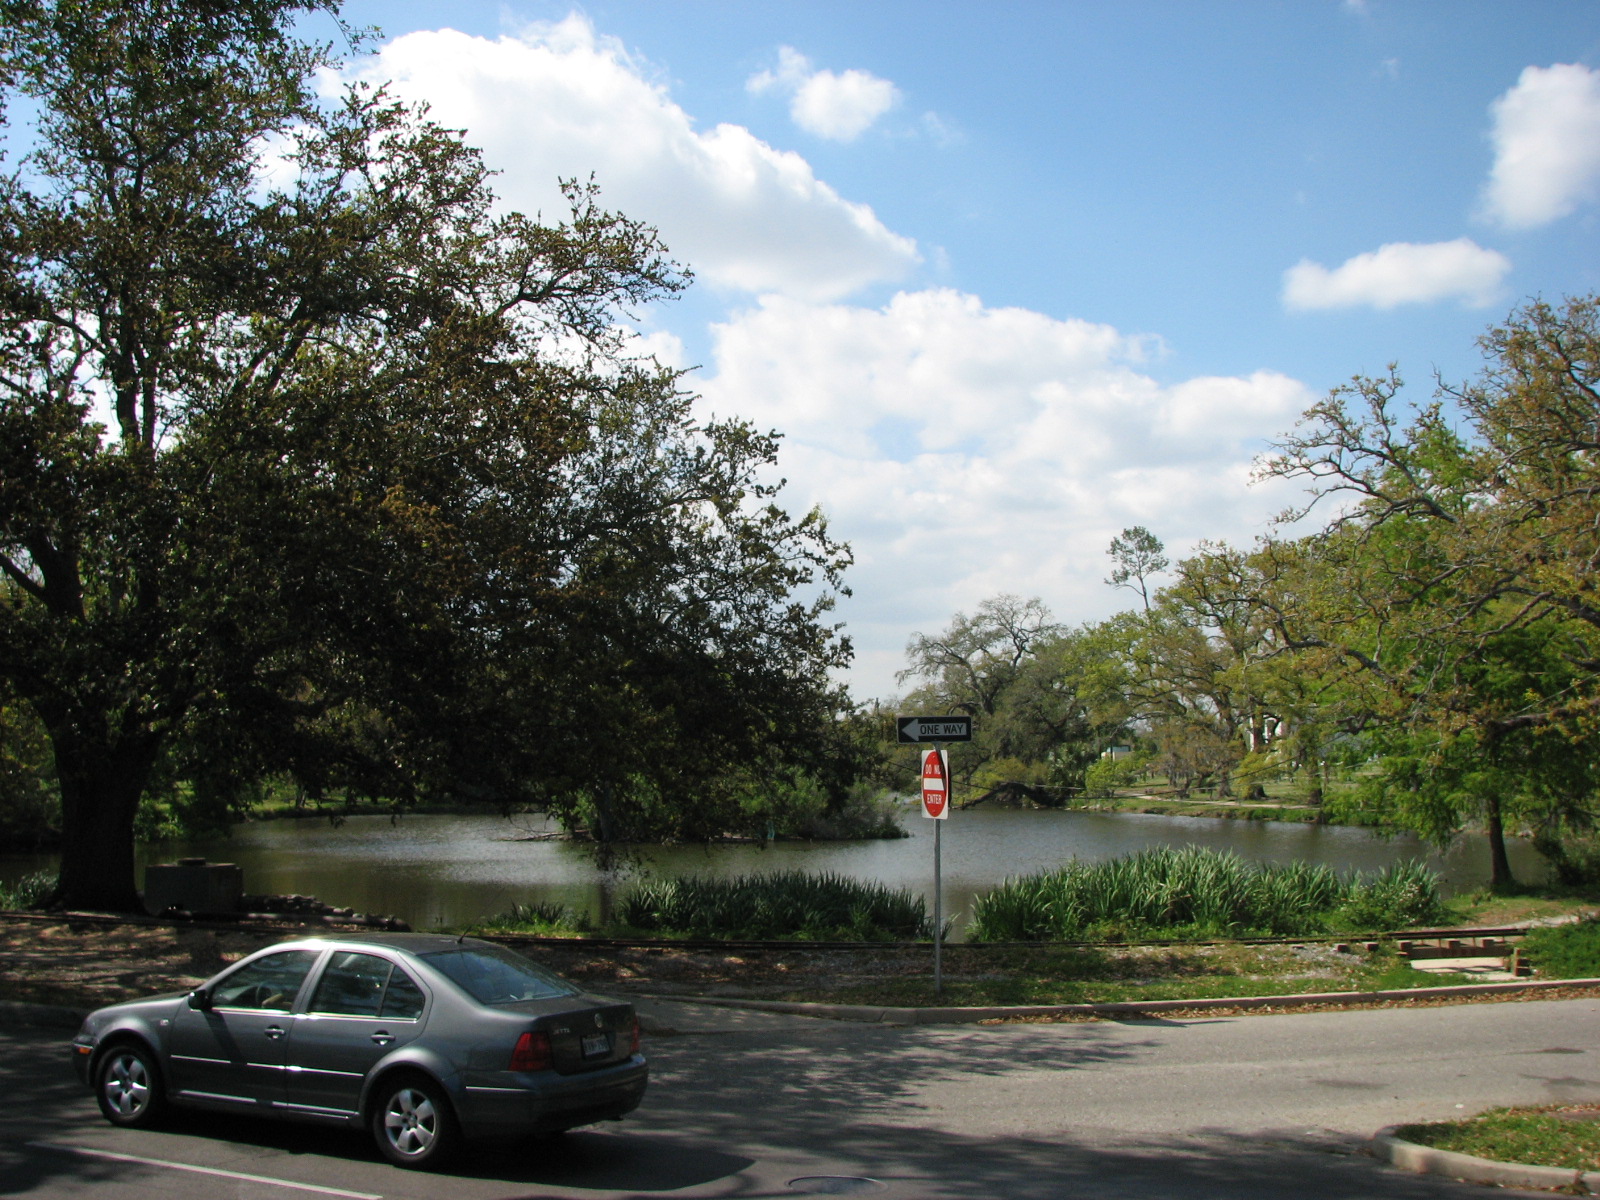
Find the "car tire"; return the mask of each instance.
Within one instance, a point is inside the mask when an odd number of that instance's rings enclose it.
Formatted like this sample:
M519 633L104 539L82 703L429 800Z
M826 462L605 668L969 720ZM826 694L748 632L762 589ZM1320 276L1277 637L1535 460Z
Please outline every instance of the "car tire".
M461 1139L453 1111L440 1085L419 1075L405 1075L381 1083L372 1108L371 1131L380 1151L390 1163L404 1168L431 1169L443 1163L455 1152Z
M159 1122L165 1114L166 1104L163 1084L153 1054L141 1044L123 1041L102 1052L95 1073L95 1094L100 1111L109 1122L126 1128L147 1128Z

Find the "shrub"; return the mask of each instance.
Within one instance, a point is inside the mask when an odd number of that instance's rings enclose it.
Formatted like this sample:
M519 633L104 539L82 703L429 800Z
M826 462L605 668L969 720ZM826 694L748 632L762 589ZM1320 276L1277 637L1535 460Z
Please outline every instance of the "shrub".
M1120 759L1115 759L1108 756L1101 757L1087 767L1084 777L1084 795L1091 798L1111 798L1118 789L1130 787L1144 775L1148 765L1145 755L1130 755Z
M1438 876L1419 862L1407 861L1391 866L1370 876L1357 874L1351 881L1345 901L1331 916L1330 921L1335 927L1356 931L1373 931L1403 928L1433 923L1445 916L1438 889Z
M549 934L568 934L582 932L588 927L584 917L558 901L536 901L527 903L515 903L509 909L481 921L473 928L485 932Z
M621 922L638 930L714 938L833 940L907 940L933 936L923 900L909 893L832 874L815 875L794 871L740 877L730 880L693 876L637 884L621 897L616 911Z
M39 870L28 875L11 885L0 884L0 909L19 910L39 907L50 899L55 891L58 880L58 872L52 868Z
M1189 847L1178 850L1159 848L1097 863L1071 862L1056 870L1009 880L976 900L971 937L978 941L1085 939L1089 937L1291 935L1323 931L1336 922L1367 929L1411 925L1438 914L1437 877L1416 863L1402 864L1372 877L1342 877L1326 866L1300 863L1285 866L1248 864L1236 854Z
M899 839L911 836L901 822L902 807L895 804L887 790L868 782L858 782L851 787L842 801L832 811L818 810L798 819L786 833L813 840Z

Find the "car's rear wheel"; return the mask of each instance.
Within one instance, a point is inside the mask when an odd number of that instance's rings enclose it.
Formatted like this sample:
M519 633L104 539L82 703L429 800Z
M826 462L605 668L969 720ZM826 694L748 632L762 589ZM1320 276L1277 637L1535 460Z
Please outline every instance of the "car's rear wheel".
M439 1085L419 1076L408 1075L383 1083L372 1110L372 1131L381 1153L393 1164L409 1168L430 1168L442 1164L456 1149L461 1137L453 1113Z
M103 1052L96 1071L96 1097L101 1112L112 1124L134 1128L147 1127L157 1122L165 1112L165 1099L161 1079L152 1054L145 1047L132 1043L121 1043Z

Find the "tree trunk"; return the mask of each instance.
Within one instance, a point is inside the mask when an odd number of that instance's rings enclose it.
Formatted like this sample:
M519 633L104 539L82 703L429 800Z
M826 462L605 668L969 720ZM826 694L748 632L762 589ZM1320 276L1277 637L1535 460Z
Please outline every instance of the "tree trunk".
M143 913L135 872L134 820L160 744L154 734L113 746L97 746L69 731L53 736L62 803L61 874L57 902L72 910Z
M1491 857L1491 890L1497 891L1515 886L1506 846L1500 800L1497 794L1486 799L1486 824Z

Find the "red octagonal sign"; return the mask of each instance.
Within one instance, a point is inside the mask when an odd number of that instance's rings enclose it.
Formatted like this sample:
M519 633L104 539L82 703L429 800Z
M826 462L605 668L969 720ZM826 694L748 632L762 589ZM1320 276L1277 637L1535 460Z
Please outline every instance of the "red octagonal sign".
M938 748L926 752L923 760L922 775L922 801L926 818L948 819L948 775L944 752Z

